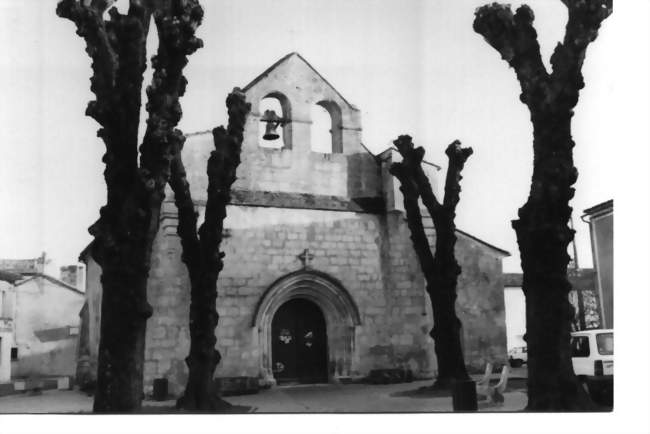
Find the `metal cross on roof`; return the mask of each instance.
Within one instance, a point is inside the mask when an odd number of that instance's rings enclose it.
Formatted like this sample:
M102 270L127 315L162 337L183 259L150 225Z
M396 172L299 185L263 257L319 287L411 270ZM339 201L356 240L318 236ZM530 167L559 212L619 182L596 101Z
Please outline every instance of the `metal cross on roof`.
M314 257L314 254L311 253L307 247L301 254L300 253L297 257L302 263L303 264L303 268L309 268L311 264L310 264Z

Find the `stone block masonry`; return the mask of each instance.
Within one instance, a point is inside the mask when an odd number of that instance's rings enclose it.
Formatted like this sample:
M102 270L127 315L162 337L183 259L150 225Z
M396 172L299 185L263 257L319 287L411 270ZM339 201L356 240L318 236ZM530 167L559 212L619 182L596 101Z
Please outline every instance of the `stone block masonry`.
M354 346L350 349L351 364L342 377L358 377L366 375L370 370L395 367L411 369L418 377L434 376L436 367L432 341L428 334L432 324L430 305L402 212L392 212L384 215L336 211L237 206L228 206L226 225L228 236L221 247L226 254L224 268L218 282L218 308L220 319L217 330L218 348L223 356L215 375L222 377L248 376L261 377L264 353L259 331L252 326L257 308L262 298L277 279L295 272L318 272L334 277L350 295L359 313L360 323L354 327ZM181 249L179 240L169 224L169 230L160 233L156 242L152 276L149 285L149 298L154 308L154 315L149 322L146 353L146 384L149 389L154 378L165 377L170 381L170 393L182 392L187 371L183 361L189 349L188 313L189 299L189 284L184 264L180 261ZM463 324L465 357L470 368L481 369L486 361L505 361L505 324L502 289L501 253L470 237L459 233L457 256L463 270L459 280L458 311ZM313 255L306 269L299 257L306 249ZM332 353L332 364L343 363Z
M431 364L428 338L420 326L423 319L425 301L422 282L416 269L405 267L390 272L391 262L405 261L414 264L407 234L403 231L391 240L384 240L382 231L387 232L385 216L365 213L261 207L229 206L225 224L228 236L221 245L225 255L224 267L218 282L218 308L220 319L217 330L218 346L223 358L215 373L219 376L260 376L261 350L258 333L251 325L256 308L262 296L275 281L285 275L302 270L307 273L312 270L334 277L347 290L358 310L361 320L354 330L355 348L351 350L352 362L346 376L362 376L372 369L407 365L419 373L430 372ZM189 348L188 318L189 284L185 267L181 260L181 246L171 224L157 237L149 287L149 299L155 310L148 326L146 356L146 384L150 387L154 378L168 377L172 394L181 392L187 371L181 364ZM307 269L298 257L306 248L314 256ZM385 345L385 351L377 350Z

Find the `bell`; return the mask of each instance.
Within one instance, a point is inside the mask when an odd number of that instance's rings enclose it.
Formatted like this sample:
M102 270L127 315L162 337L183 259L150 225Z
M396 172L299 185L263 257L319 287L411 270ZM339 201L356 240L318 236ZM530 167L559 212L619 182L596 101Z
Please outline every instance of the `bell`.
M266 122L266 129L263 139L270 141L279 139L279 134L276 132L277 128L282 122L281 118L279 118L273 110L266 110L261 120L262 122Z
M279 124L271 122L267 122L265 134L263 135L263 139L266 140L270 141L278 139L280 137L277 133L276 131Z

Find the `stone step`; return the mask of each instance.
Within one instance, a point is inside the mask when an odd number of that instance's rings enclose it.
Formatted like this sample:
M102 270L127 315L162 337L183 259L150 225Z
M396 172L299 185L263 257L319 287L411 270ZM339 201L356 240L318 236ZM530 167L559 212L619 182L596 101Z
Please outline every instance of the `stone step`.
M0 384L0 396L10 395L12 394L28 392L37 392L45 390L68 390L72 388L73 383L71 377L65 376L61 376L59 377L33 378L23 379L15 379L8 383Z

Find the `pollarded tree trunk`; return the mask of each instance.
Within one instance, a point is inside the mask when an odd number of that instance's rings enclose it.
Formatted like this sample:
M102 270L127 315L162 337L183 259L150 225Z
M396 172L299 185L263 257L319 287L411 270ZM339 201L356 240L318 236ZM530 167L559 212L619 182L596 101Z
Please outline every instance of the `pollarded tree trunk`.
M239 165L244 126L251 105L246 103L244 94L237 88L226 99L229 118L227 130L222 127L213 129L214 147L207 164L208 186L205 219L197 234L197 217L181 155L182 141L178 142L172 166L171 186L174 191L179 220L178 231L183 250L182 258L187 267L191 286L190 316L189 320L191 341L190 352L186 360L189 371L188 381L183 396L177 401L177 407L190 411L209 412L218 410L226 404L219 398L213 385L214 370L221 359L216 347L215 331L219 316L216 309L217 289L217 279L223 267L224 253L220 251L226 207L230 202L231 185L236 181L236 170Z
M455 258L455 210L459 200L461 172L467 159L472 153L471 148L462 148L457 140L447 148L446 153L449 159L449 164L445 185L445 195L442 205L437 199L421 166L425 151L421 147L415 148L409 136L401 136L394 142L404 161L392 164L390 171L400 182L403 195L407 221L416 253L426 280L426 289L431 301L434 319L434 326L430 334L435 343L435 350L438 363L438 373L434 388L450 388L455 381L469 380L464 361L461 344L461 323L456 314L455 308L457 281L461 269ZM430 245L424 230L419 205L420 197L432 218L436 233L436 243L435 256L431 252Z
M201 46L201 41L194 37L194 30L201 20L202 10L195 1L169 0L162 9L154 2L131 1L127 14L120 14L115 7L109 10L109 21L104 20L104 12L114 2L105 0L86 1L62 0L57 6L57 15L75 22L77 33L85 39L93 70L90 87L97 99L89 103L86 113L100 124L98 135L104 142L106 150L103 160L106 166L104 173L107 190L107 203L100 211L100 219L89 229L94 238L92 255L102 268L102 299L97 384L94 406L95 412L131 412L140 409L143 392L143 365L145 342L146 322L153 310L147 301L147 284L153 240L158 230L160 210L169 176L172 157L172 144L181 133L174 129L181 117L179 98L185 91L186 81L182 74L188 55ZM147 127L139 153L137 145L143 75L146 65L146 39L152 12L156 20L160 43L157 55L153 58L154 76L152 83L148 88Z
M573 308L567 298L571 288L567 275L567 268L570 258L567 252L568 244L573 240L574 232L568 225L572 210L568 203L574 196L573 184L577 181L577 171L573 164L571 126L573 111L584 83L581 70L588 44L595 39L602 21L612 13L612 0L562 0L568 8L569 14L564 41L557 46L551 59L553 70L549 75L542 62L531 9L524 5L513 14L509 6L495 4L478 8L473 28L489 42L515 70L522 89L521 100L529 107L533 129L534 166L530 194L526 203L519 211L519 219L513 222L520 250L526 308L528 356L528 409L539 411L589 410L593 405L578 383L573 371L569 344Z
M568 298L571 287L567 274L567 266L570 259L566 250L573 237L573 232L567 224L572 211L568 204L574 192L570 186L575 182L577 173L572 163L571 150L573 146L568 128L561 128L555 123L557 129L545 132L535 131L535 166L533 176L533 185L528 201L519 211L519 220L513 222L521 254L521 261L524 274L522 287L526 296L526 338L528 346L528 378L529 410L578 410L591 408L589 399L579 385L573 371L569 342L574 310Z

